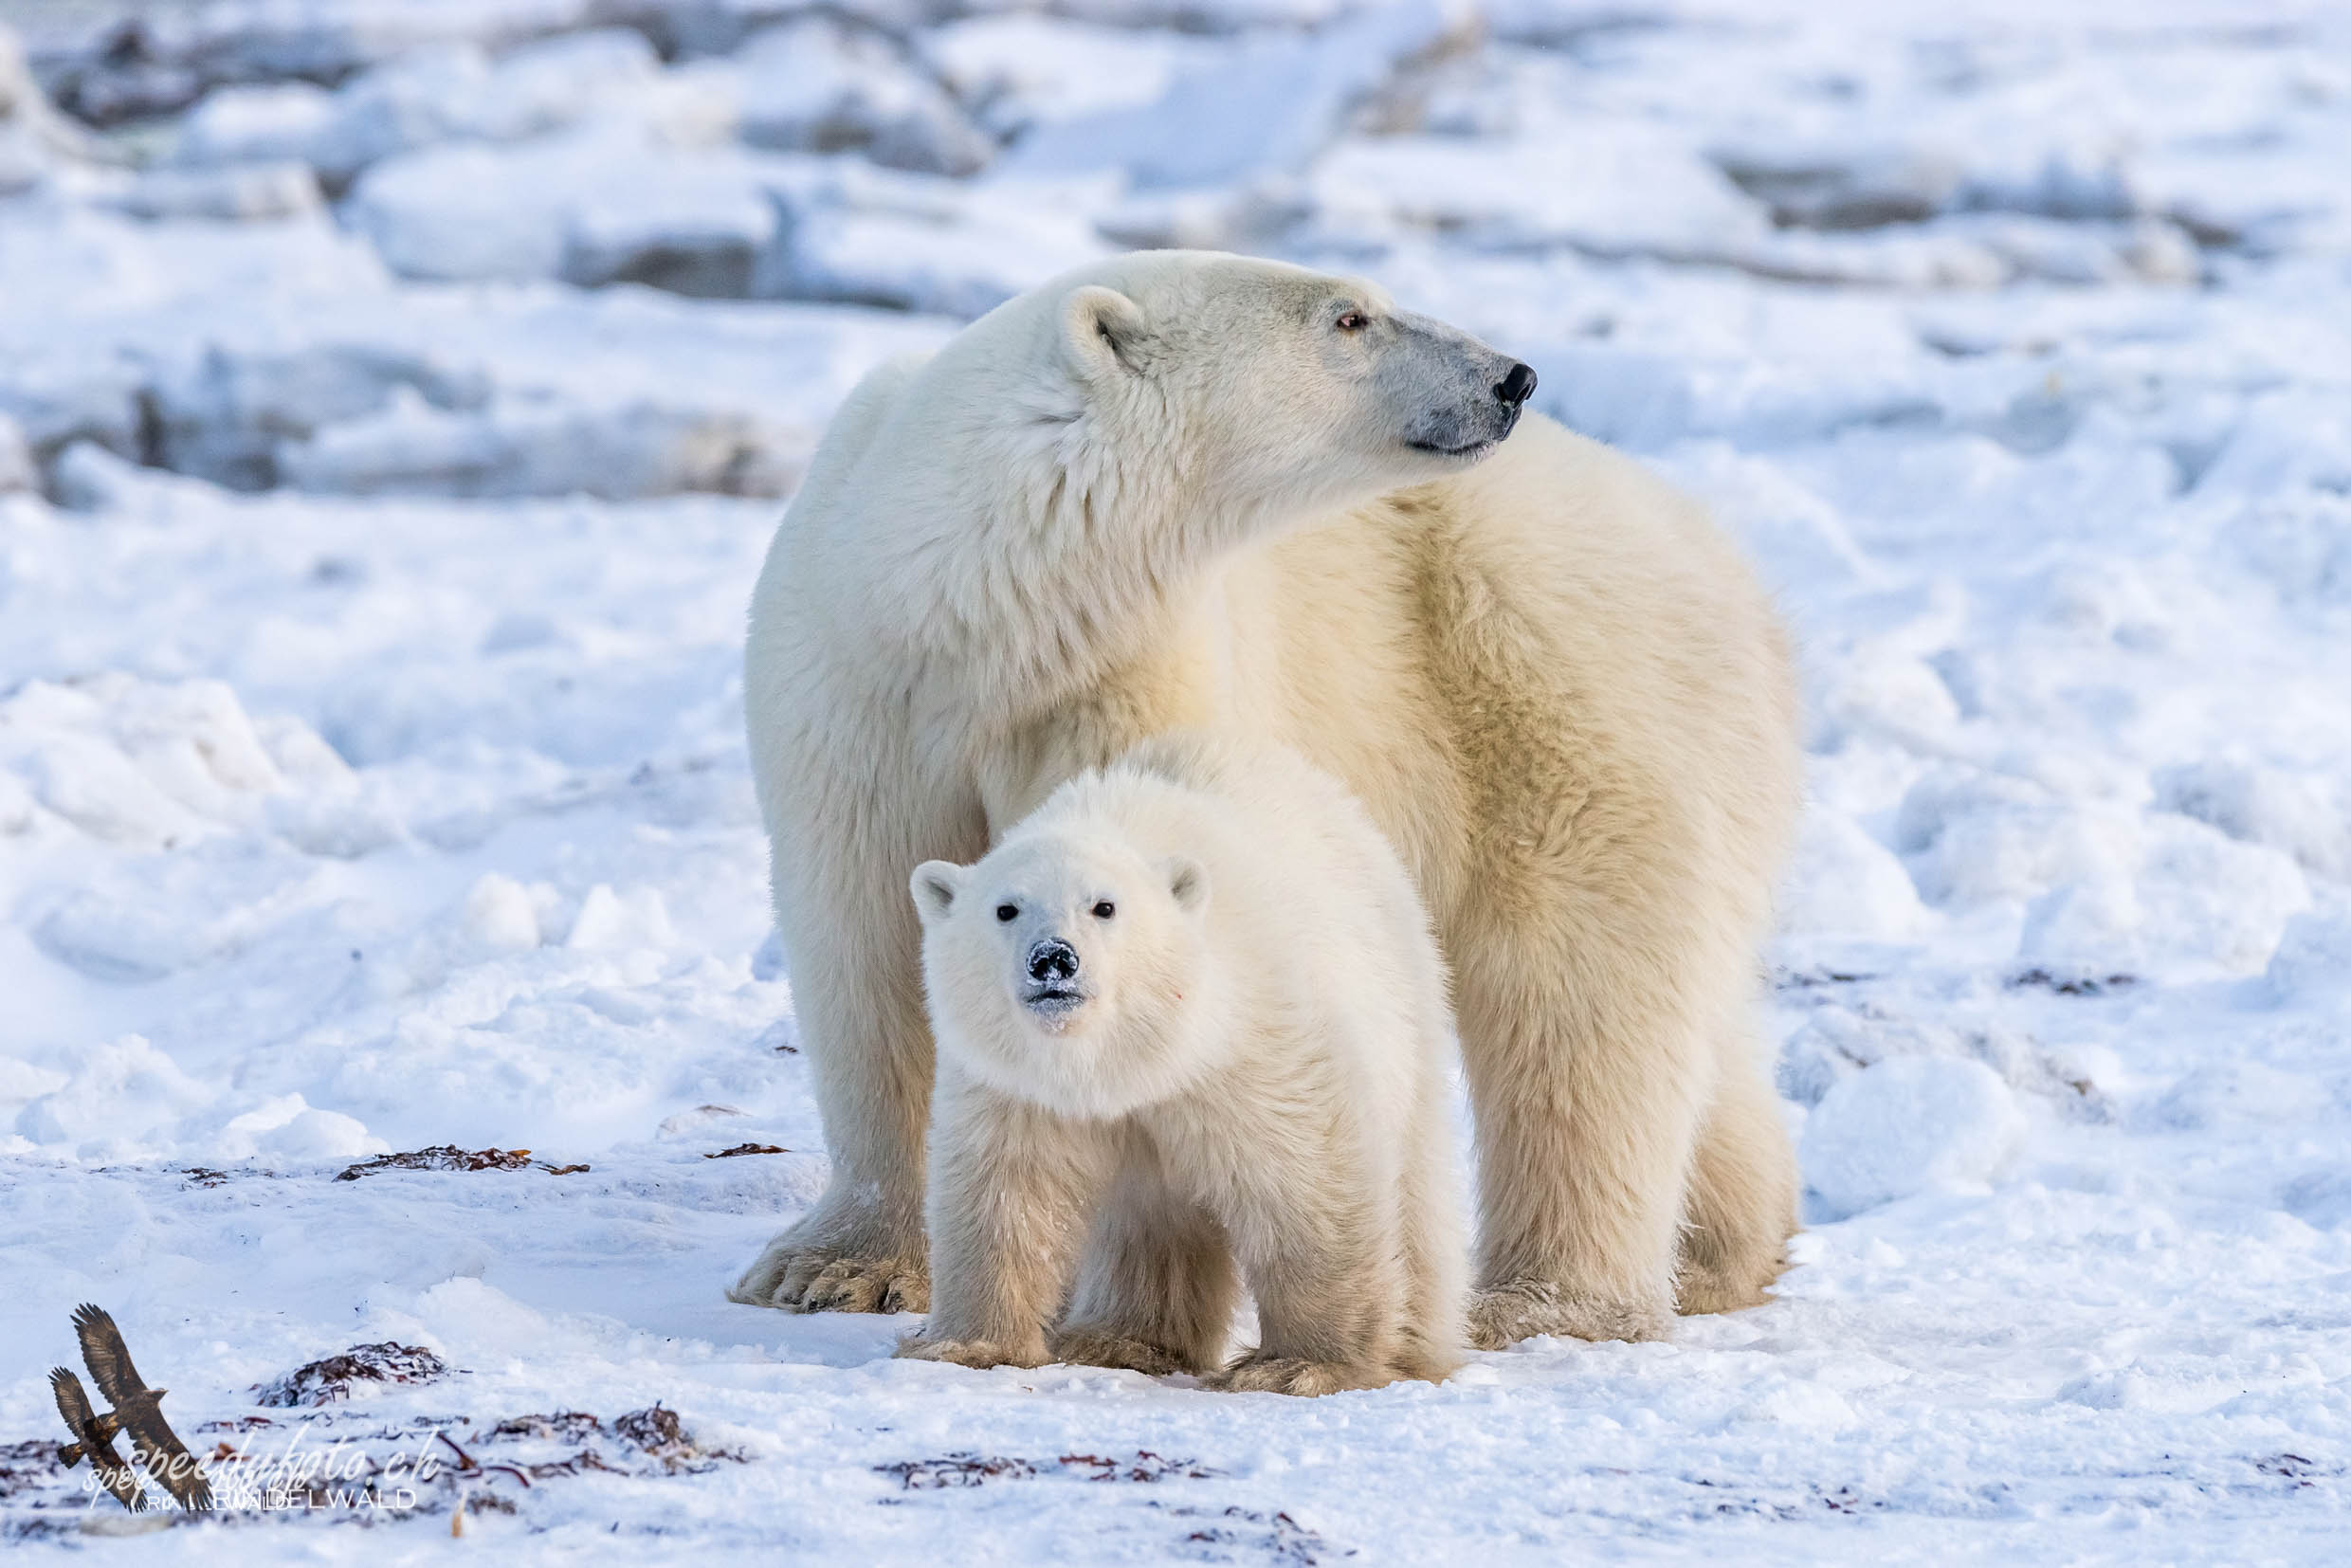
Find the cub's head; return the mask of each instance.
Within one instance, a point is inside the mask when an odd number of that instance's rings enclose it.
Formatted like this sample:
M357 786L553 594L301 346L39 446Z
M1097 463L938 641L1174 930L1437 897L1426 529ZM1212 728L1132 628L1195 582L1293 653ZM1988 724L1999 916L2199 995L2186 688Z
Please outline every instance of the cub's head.
M909 884L924 927L923 972L939 1048L978 1079L1002 1092L1074 1116L1115 1117L1175 1091L1190 1069L1188 1013L1197 1012L1206 947L1203 921L1210 891L1205 868L1191 859L1148 860L1110 830L1080 824L1017 831L975 866L932 860L917 867Z
M1484 457L1511 433L1537 381L1531 368L1444 322L1399 309L1384 290L1364 280L1238 256L1176 251L1126 256L1057 284L1062 354L1092 420L1122 452L1164 451L1180 469L1180 483L1239 508L1306 509L1349 504L1457 470Z

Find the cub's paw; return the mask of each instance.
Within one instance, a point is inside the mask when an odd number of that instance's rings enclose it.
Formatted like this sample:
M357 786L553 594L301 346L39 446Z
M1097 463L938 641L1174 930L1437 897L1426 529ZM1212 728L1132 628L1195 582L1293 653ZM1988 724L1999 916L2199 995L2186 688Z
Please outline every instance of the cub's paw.
M920 1258L862 1254L841 1247L799 1242L789 1232L775 1239L726 1294L737 1303L803 1313L836 1311L866 1313L921 1312L929 1308L927 1269Z
M1167 1347L1101 1330L1084 1327L1054 1331L1048 1343L1053 1359L1066 1364L1134 1370L1153 1377L1200 1371L1203 1365Z
M1393 1372L1375 1366L1308 1360L1297 1358L1270 1357L1252 1351L1204 1380L1208 1388L1230 1392L1265 1392L1305 1396L1381 1387L1394 1379Z
M1033 1367L1046 1363L1044 1355L1035 1347L1019 1347L998 1341L934 1337L921 1331L902 1337L893 1354L900 1358L945 1362L982 1370L1002 1366Z
M1544 1335L1572 1337L1591 1340L1660 1340L1669 1338L1669 1315L1659 1307L1565 1292L1545 1281L1523 1280L1473 1293L1467 1322L1471 1343L1481 1350L1498 1350L1528 1338Z

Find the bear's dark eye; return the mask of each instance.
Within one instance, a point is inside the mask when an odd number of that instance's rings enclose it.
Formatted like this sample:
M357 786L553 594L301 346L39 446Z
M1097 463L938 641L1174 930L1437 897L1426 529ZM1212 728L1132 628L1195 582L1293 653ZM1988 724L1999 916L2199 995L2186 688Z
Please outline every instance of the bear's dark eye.
M1109 901L1100 901L1092 906L1091 913L1096 919L1106 920L1111 919L1116 912L1114 903Z
M997 905L995 912L996 917L1000 922L1009 922L1016 919L1019 911L1016 905L1009 903Z
M1346 333L1359 332L1368 324L1367 319L1361 312L1355 310L1348 310L1338 317L1334 324L1338 330Z

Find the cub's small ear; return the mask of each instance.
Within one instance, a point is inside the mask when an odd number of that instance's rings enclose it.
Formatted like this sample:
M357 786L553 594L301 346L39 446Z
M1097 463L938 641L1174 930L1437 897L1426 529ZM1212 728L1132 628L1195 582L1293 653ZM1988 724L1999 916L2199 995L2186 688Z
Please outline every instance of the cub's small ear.
M1087 380L1138 374L1148 329L1140 309L1130 297L1105 286L1088 284L1074 289L1063 302L1064 343L1074 370Z
M966 877L966 868L945 861L932 860L918 866L910 880L910 889L920 916L926 925L945 917L950 911Z
M1209 894L1209 879L1205 866L1195 860L1179 856L1169 859L1165 867L1168 888L1178 906L1188 912L1196 914L1205 906Z

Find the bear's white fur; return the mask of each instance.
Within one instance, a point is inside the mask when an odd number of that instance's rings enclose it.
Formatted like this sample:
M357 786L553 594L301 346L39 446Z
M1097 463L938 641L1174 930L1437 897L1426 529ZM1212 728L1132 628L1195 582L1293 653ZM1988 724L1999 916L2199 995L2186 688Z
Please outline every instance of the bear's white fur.
M1489 1346L1537 1332L1653 1339L1674 1311L1716 1311L1760 1302L1794 1227L1794 1157L1753 1044L1759 943L1799 794L1794 686L1782 632L1746 567L1696 506L1625 458L1497 400L1512 361L1450 328L1401 312L1372 283L1234 256L1152 251L1104 262L1002 305L931 356L874 371L843 406L778 533L756 593L745 679L751 754L772 846L776 912L835 1174L826 1195L736 1284L735 1299L804 1310L919 1307L926 1297L922 1145L933 1062L904 878L926 858L969 863L1065 780L1174 728L1211 728L1284 741L1349 785L1412 867L1448 958L1477 1132L1481 1217L1471 1337Z
M1313 1395L1446 1375L1459 1362L1467 1267L1450 1145L1446 1069L1453 1040L1442 960L1409 872L1345 787L1285 749L1195 737L1149 740L1115 765L1065 783L974 867L926 861L910 884L925 927L922 965L939 1057L929 1147L930 1321L900 1354L978 1366L1062 1361L1207 1373L1220 1361L1235 1298L1235 1261L1257 1302L1260 1345L1210 1378L1213 1386ZM1047 1332L1066 1299L1074 1304L1048 1342Z

